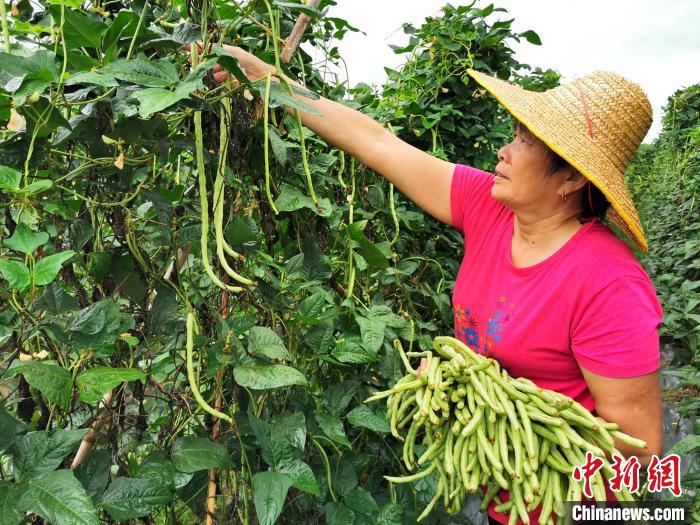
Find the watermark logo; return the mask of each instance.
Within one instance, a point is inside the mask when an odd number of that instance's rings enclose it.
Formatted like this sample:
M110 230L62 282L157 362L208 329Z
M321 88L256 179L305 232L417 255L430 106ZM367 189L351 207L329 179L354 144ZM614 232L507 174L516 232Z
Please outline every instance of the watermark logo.
M649 477L649 492L659 492L664 489L669 489L672 494L677 497L681 496L680 481L680 457L676 454L671 454L660 460L657 456L653 456L651 461L647 470Z
M636 493L639 488L640 482L640 472L641 464L636 456L632 456L629 460L625 461L621 456L613 453L613 462L611 466L615 473L609 480L610 489L615 492L620 492L623 486L627 488L631 493Z
M681 496L680 479L680 457L676 454L670 454L660 459L657 455L653 455L647 468L648 484L647 488L650 493L657 492L667 489L676 497ZM613 454L611 467L615 474L609 478L608 485L613 492L620 492L624 486L630 493L636 493L640 487L640 477L641 463L635 455L626 460L617 454ZM604 464L602 459L587 451L584 464L575 467L572 473L573 480L583 481L583 493L588 499L593 498L592 480Z
M572 473L573 479L579 482L583 480L583 494L589 499L593 498L593 494L591 486L592 482L592 479L603 466L604 463L602 459L593 455L590 451L586 451L586 460L583 465L575 467Z

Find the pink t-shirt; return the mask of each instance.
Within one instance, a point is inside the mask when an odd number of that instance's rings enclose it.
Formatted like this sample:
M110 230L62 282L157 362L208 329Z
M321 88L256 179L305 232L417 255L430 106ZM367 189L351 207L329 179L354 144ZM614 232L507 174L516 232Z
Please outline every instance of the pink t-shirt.
M529 267L518 268L513 265L510 254L514 225L514 213L492 197L493 175L464 165L456 165L451 186L451 208L453 225L465 235L465 253L456 281L453 294L455 336L479 353L496 358L511 375L527 377L543 388L555 390L575 399L592 411L596 406L579 367L607 377L628 377L644 375L656 371L660 365L659 327L662 319L662 310L652 283L628 246L605 225L596 219L586 222L563 247L547 259ZM489 514L504 524L508 516L494 513L492 503Z

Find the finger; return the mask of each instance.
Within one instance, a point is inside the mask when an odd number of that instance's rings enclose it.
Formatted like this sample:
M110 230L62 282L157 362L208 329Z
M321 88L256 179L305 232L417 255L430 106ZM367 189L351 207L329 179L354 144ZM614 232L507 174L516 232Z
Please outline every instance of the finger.
M214 74L214 79L218 82L220 83L225 81L228 77L228 73L226 71L222 71Z
M217 64L215 64L212 69L213 73L217 73L221 71L222 71L222 69L221 65Z

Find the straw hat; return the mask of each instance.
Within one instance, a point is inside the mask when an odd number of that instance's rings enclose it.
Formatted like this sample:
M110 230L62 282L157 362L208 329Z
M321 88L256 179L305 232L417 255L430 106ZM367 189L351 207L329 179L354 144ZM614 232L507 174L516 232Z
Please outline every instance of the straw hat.
M468 73L488 91L534 134L600 189L610 203L608 217L646 253L648 246L643 229L624 178L627 166L651 125L652 109L648 98L638 85L613 72L597 71L574 81L543 92L532 92L510 83L469 68Z

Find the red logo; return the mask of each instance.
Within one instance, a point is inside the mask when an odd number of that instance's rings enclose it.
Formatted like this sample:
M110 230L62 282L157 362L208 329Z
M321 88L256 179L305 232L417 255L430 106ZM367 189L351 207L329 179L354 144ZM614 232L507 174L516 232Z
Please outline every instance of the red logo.
M676 454L671 454L660 460L657 456L653 456L647 470L649 478L649 492L659 492L664 489L669 489L674 496L678 497L681 495L680 482L680 457Z
M640 470L641 464L636 456L632 456L629 460L625 461L624 458L616 454L612 454L613 462L611 466L615 473L615 475L609 479L609 485L611 490L615 492L619 492L624 484L631 493L636 493L640 485Z
M680 477L680 457L676 454L671 454L661 459L654 454L647 468L649 492L660 492L666 488L676 497L681 496ZM612 454L613 462L611 466L615 474L609 480L609 486L612 491L617 492L621 491L624 485L631 493L636 493L640 487L640 471L641 465L639 460L635 455L626 460L617 454ZM577 481L584 480L583 493L587 498L593 498L591 487L591 480L603 466L603 459L594 456L591 452L587 450L585 464L575 467L572 473L572 478Z
M586 452L586 461L583 465L575 467L572 473L573 480L579 481L584 480L583 493L589 499L593 498L593 494L591 488L591 480L602 467L604 463L602 459L595 456L589 451Z

